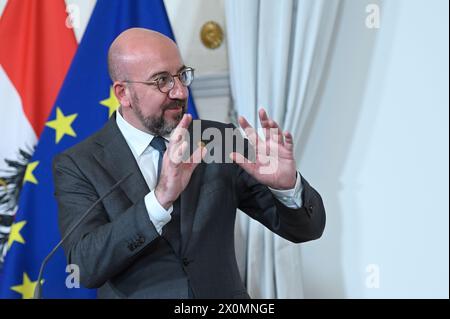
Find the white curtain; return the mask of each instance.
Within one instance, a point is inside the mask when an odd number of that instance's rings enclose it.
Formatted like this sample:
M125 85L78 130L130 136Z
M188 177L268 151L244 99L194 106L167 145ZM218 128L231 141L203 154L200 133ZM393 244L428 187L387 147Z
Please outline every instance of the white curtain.
M262 107L286 130L291 131L296 142L295 154L298 162L302 151L298 144L303 135L309 115L313 107L326 62L332 34L339 7L339 0L226 0L225 2L232 96L236 113L245 116L253 126L258 125L257 110ZM252 298L303 298L301 271L300 246L289 242L274 234L255 221L239 212L236 225L236 252L242 275Z

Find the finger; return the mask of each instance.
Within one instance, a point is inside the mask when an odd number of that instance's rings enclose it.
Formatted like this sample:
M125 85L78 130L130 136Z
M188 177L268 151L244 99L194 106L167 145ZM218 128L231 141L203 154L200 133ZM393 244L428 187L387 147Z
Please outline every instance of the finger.
M178 133L174 133L170 136L169 141L169 143L167 147L167 150L170 152L176 152L183 142L185 141L184 134L181 134L181 131L176 132Z
M244 130L245 134L252 144L253 145L256 147L257 147L257 145L259 137L256 132L256 131L248 122L243 116L240 116L238 120L241 127Z
M190 114L186 113L187 114L184 114L182 118L178 124L176 128L182 128L187 129L189 126L192 120L192 116Z
M183 155L184 155L187 149L188 145L187 141L183 141L177 145L172 145L172 146L169 150L169 154L170 162L175 165L177 165L181 163L183 159Z
M192 169L196 169L195 168L198 164L202 162L207 153L207 150L203 143L200 143L199 147L197 148L187 161L187 163L192 163L193 165Z
M251 162L241 154L240 153L232 152L229 156L232 160L246 171L251 175L253 175L256 170L256 164Z
M239 123L241 127L241 128L245 130L249 128L253 129L253 128L248 122L246 118L242 116L241 115L238 119Z
M264 128L269 128L269 124L270 120L265 109L261 108L258 112L261 125Z
M285 142L284 145L288 151L293 151L293 146L294 148L293 142L293 138L290 132L287 131L285 132L284 133Z
M270 141L274 141L275 143L283 145L283 137L282 132L277 122L270 118L269 118L265 109L260 109L259 112L260 122L266 139L265 152L260 152L266 155L270 155Z
M282 131L279 126L277 122L270 118L269 118L265 109L260 109L259 112L260 122L263 129L266 140L267 141L272 139L273 140L280 144L283 144L283 138Z
M270 139L274 140L276 143L284 145L283 133L277 122L273 120L271 120L269 121L270 131Z
M269 140L270 138L270 125L271 121L268 116L265 110L266 109L261 108L258 112L259 118L266 140Z
M174 141L176 144L176 142L180 142L184 137L187 132L187 130L192 121L192 116L189 114L184 114L182 118L176 127L173 131L169 140L169 142Z

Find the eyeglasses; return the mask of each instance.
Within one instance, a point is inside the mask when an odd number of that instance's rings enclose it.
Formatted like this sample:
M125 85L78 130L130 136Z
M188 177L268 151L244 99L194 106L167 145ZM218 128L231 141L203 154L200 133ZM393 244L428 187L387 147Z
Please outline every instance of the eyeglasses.
M148 81L136 81L126 80L121 82L130 83L140 83L148 85L156 85L160 92L164 93L168 93L174 88L175 84L175 77L177 77L180 81L183 86L187 87L191 84L194 79L194 69L190 67L186 67L176 74L173 75L168 72L164 72L158 75L154 80Z

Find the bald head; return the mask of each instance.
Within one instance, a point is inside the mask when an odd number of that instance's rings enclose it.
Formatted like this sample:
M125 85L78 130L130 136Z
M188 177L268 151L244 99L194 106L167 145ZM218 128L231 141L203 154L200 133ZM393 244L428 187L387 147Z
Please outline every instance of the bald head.
M162 92L159 84L164 78L164 74L174 75L184 70L185 66L183 62L178 48L174 41L160 33L142 28L131 28L123 32L114 40L109 49L108 56L108 66L113 85L114 93L120 104L119 112L127 122L139 130L156 135L165 136L174 129L186 111L189 94L188 88L184 84L178 75L178 81L174 80L172 87L168 92Z
M156 62L166 54L175 52L179 55L178 47L173 40L158 32L142 28L132 28L124 31L114 40L109 49L108 54L108 69L112 81L122 81L131 77L135 76L138 71L143 71L141 67L144 60L148 63Z

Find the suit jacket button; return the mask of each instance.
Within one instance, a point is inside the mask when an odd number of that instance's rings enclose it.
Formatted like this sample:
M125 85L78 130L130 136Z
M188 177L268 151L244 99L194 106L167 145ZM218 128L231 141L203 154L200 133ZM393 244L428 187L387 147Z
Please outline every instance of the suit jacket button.
M190 263L190 262L187 258L183 258L183 264L184 266L188 266Z

